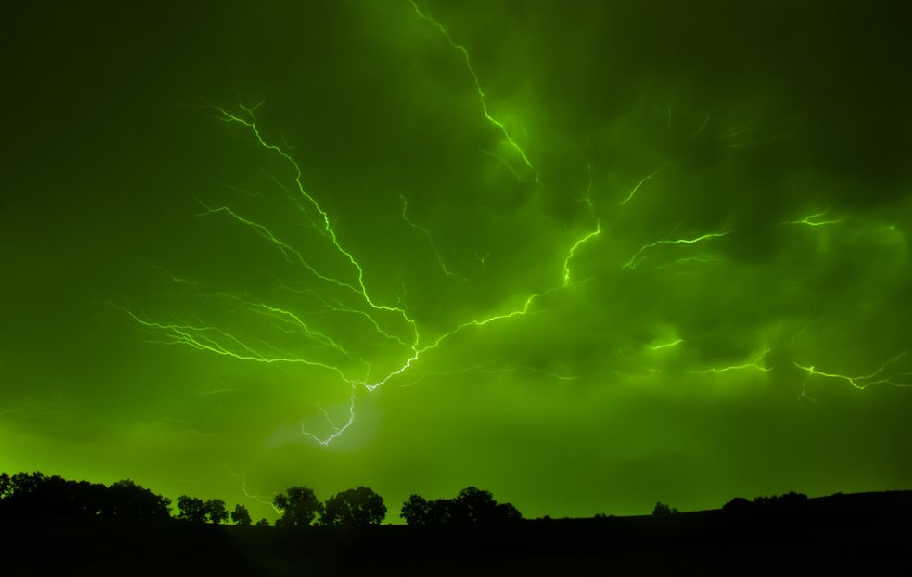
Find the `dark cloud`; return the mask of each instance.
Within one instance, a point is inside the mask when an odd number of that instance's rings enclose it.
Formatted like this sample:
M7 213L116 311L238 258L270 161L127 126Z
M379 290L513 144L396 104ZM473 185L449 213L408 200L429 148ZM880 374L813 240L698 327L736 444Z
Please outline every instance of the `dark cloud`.
M563 2L402 2L165 4L143 12L111 5L17 7L6 18L5 187L0 255L6 273L0 294L8 306L0 333L0 468L53 471L100 481L128 476L168 493L189 492L235 500L250 494L269 494L291 483L312 484L321 495L368 483L396 505L411 491L442 497L470 484L489 487L531 515L643 512L658 498L684 509L718 505L735 494L892 488L910 484L905 426L912 359L907 357L910 277L909 82L902 72L908 40L891 3ZM395 311L370 309L360 296L357 271L323 228L322 215L297 188L295 167L218 111L242 115L254 108L260 135L295 158L302 187L321 207L376 303L408 309L426 343L461 327L373 393L356 386L356 423L325 449L302 431L324 438L347 420L352 388L334 371L289 362L261 363L229 357L304 358L339 368L349 380L374 382L402 366L409 354L395 339L410 340L410 327ZM479 325L463 325L524 309L527 313ZM316 278L308 266L355 289ZM167 324L196 336L194 348ZM421 13L445 24L448 38Z

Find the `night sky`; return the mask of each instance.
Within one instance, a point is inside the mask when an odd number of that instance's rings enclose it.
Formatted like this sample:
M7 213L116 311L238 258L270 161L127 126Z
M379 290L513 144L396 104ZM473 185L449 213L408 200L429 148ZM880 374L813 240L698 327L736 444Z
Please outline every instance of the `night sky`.
M255 517L275 515L265 500L289 485L311 485L322 499L349 487L367 484L386 498L392 522L409 492L440 499L470 484L485 488L530 516L646 513L658 499L684 510L718 507L731 497L801 491L812 494L912 487L912 368L910 247L912 200L908 25L890 2L607 2L337 0L296 2L31 3L5 8L3 23L3 184L0 199L0 471L39 470L102 483L128 477L170 497L184 493L246 504Z

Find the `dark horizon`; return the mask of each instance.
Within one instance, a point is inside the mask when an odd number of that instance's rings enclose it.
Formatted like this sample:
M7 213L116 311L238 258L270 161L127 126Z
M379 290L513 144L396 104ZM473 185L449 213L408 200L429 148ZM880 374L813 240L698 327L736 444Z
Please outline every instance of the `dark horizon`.
M912 560L907 534L912 505L912 491L831 495L813 499L799 493L730 501L717 510L684 513L658 501L650 515L626 517L600 514L587 518L525 518L508 502L499 502L486 490L468 486L451 499L428 500L413 494L401 508L407 526L382 524L385 507L381 497L365 486L351 489L319 502L310 488L290 487L273 501L283 512L275 527L261 521L254 524L244 507L182 496L178 501L179 516L169 515L166 500L127 480L107 487L19 473L11 478L0 474L0 536L4 545L4 574L135 575L254 575L258 577L308 574L331 575L445 575L522 573L532 575L629 573L644 575L698 575L767 574L782 571L828 574L908 574Z
M697 511L684 511L658 500L650 513L622 516L602 511L582 517L553 517L549 514L528 519L508 501L496 498L490 491L473 486L465 487L453 496L428 499L414 492L399 507L389 504L369 487L359 486L320 499L311 488L298 485L287 488L269 500L278 516L274 523L265 518L253 519L243 504L184 494L173 500L126 478L107 485L35 472L10 474L0 471L0 522L11 525L34 522L57 524L91 524L100 521L130 524L175 521L213 525L274 526L280 528L365 528L369 526L407 525L419 529L485 530L497 526L514 527L517 523L550 521L615 520L646 518L665 519L722 512L734 518L762 522L764 515L782 516L801 515L820 508L820 503L829 503L827 512L843 515L864 511L874 514L889 513L883 503L893 503L896 515L912 505L912 489L854 493L839 492L817 497L794 491L778 495L756 496L752 498L734 497L714 508ZM391 523L391 517L401 521Z

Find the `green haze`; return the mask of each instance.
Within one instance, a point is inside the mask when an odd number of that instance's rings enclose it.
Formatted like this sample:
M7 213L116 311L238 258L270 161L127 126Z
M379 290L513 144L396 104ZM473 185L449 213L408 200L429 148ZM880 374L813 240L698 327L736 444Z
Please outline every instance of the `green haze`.
M910 487L912 440L907 424L912 402L912 278L908 238L912 225L910 82L903 71L910 48L901 19L888 2L637 2L327 1L166 3L141 7L102 3L12 8L4 26L5 127L0 345L0 470L35 470L103 482L127 477L173 498L182 493L246 504L255 517L275 515L265 501L288 485L311 485L321 497L367 484L386 498L392 521L409 492L443 498L470 484L484 487L530 516L646 513L658 499L683 510L716 507L730 498L799 490L811 494Z

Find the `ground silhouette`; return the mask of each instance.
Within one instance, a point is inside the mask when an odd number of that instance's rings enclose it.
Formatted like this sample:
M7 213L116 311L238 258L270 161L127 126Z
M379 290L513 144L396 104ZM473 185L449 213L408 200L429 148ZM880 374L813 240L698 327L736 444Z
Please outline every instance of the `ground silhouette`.
M469 486L452 499L428 500L413 494L400 511L409 525L376 525L383 498L364 486L338 493L321 504L312 490L295 486L275 498L286 520L276 526L249 526L250 514L240 505L230 516L237 525L224 525L225 502L181 496L175 518L170 515L169 500L126 480L107 486L35 474L0 475L0 538L4 576L47 575L169 575L272 576L309 575L553 575L557 573L588 575L767 575L776 573L818 575L912 575L909 521L912 516L912 491L847 494L813 498L797 493L751 499L733 498L718 510L679 513L665 504L658 513L624 517L601 514L591 518L522 519L514 507L496 501L489 492ZM310 525L321 512L319 526Z

